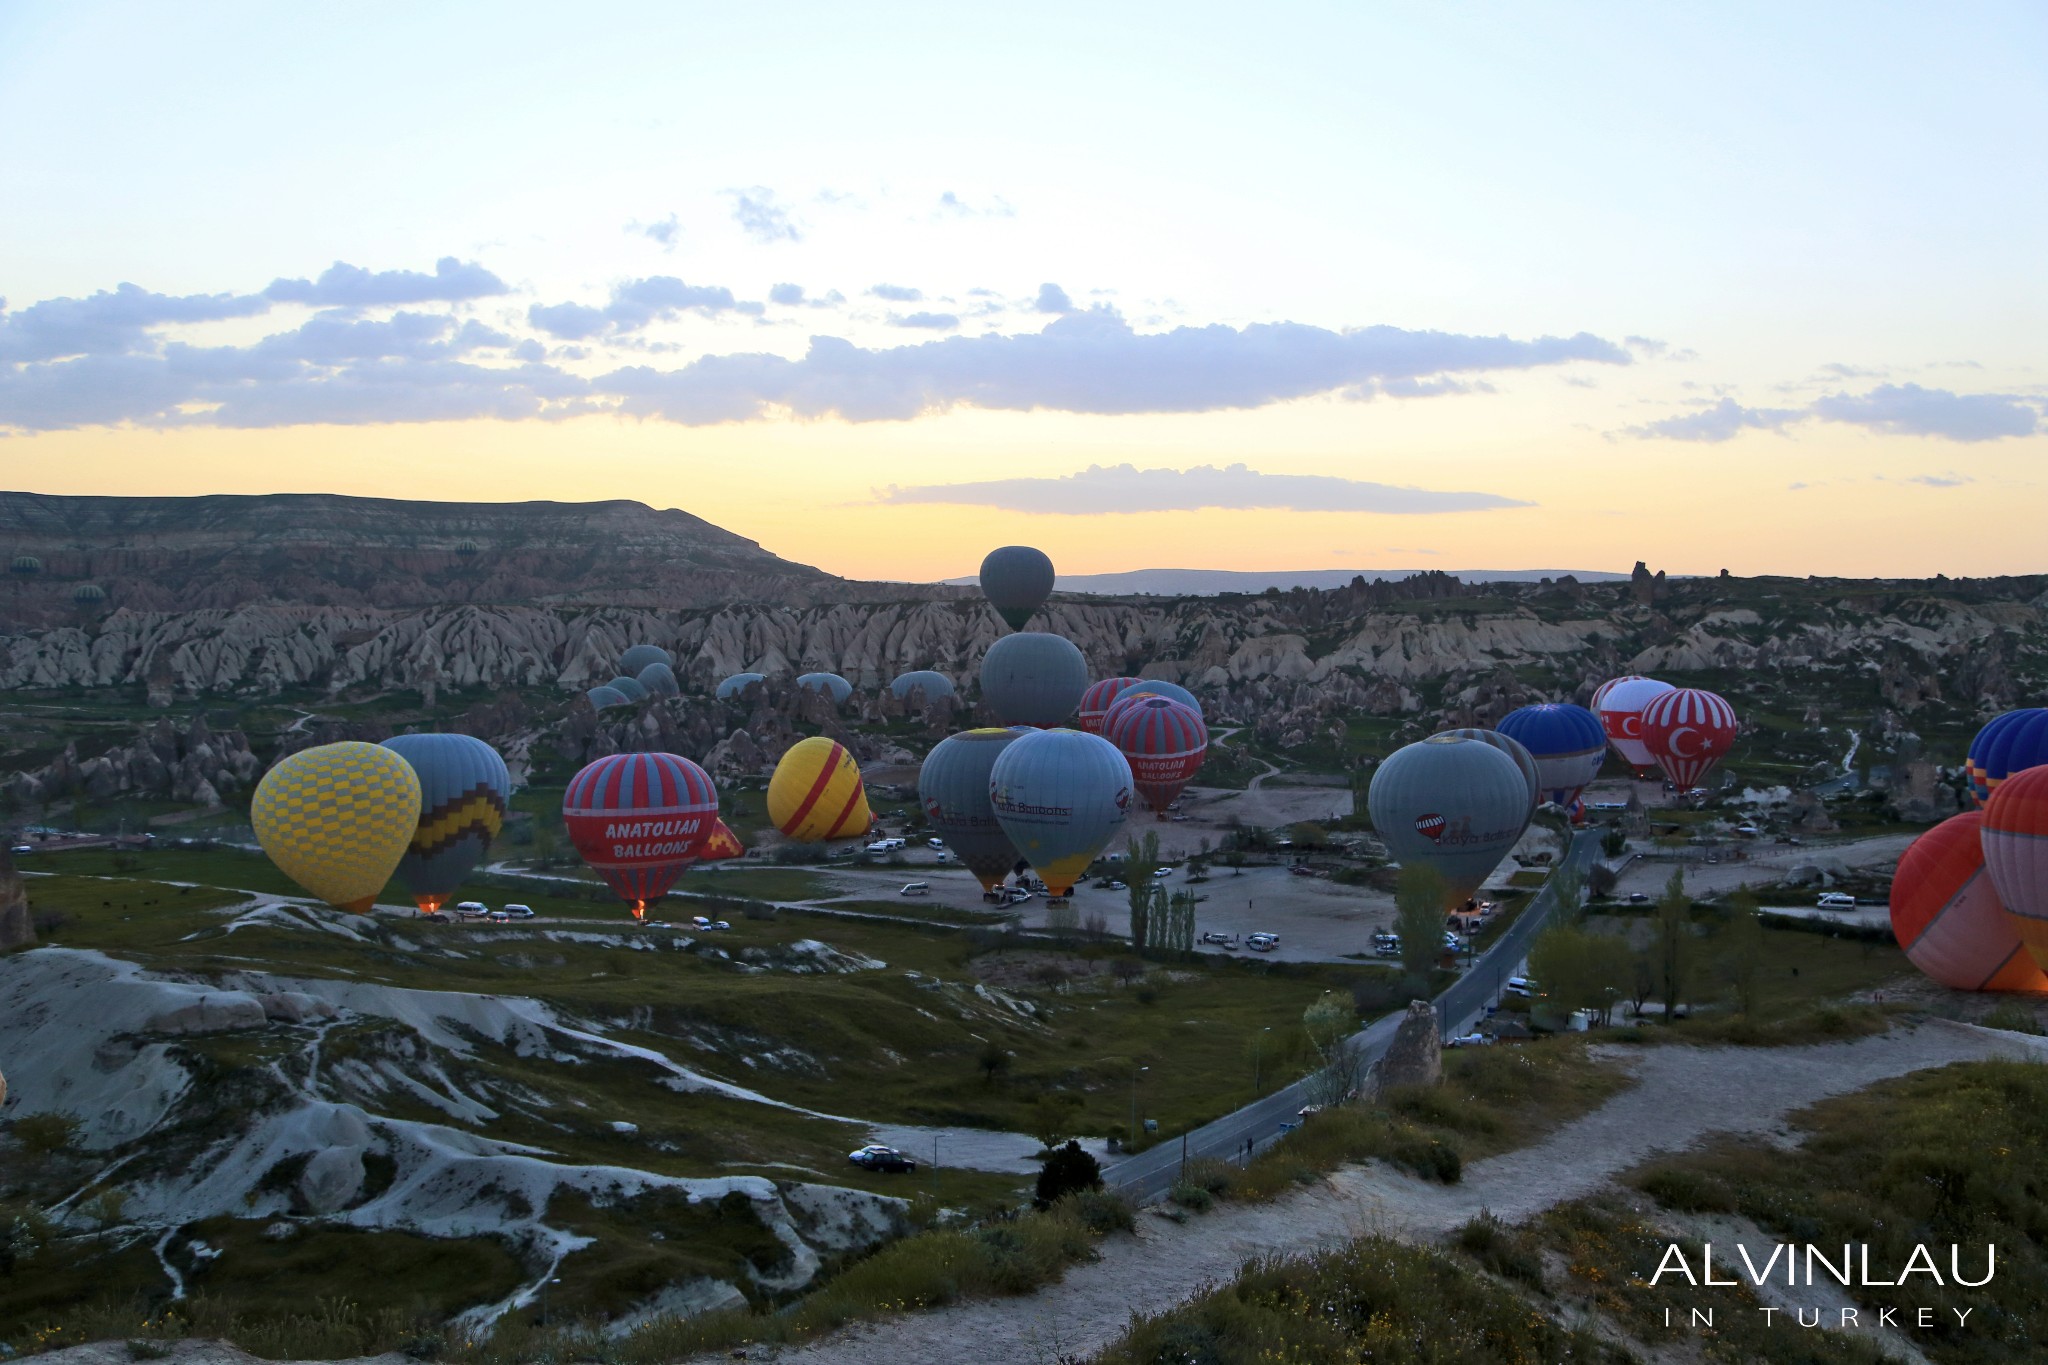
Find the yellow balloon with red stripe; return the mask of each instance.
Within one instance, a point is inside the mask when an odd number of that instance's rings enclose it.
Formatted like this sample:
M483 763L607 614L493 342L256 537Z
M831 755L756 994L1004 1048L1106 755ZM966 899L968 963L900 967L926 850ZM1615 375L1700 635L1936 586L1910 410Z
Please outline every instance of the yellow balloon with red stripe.
M771 779L766 797L769 819L784 836L798 842L818 842L864 835L873 823L857 763L843 745L822 736L801 740L783 755Z
M389 881L417 828L423 793L417 774L403 756L383 746L353 740L307 748L282 760L262 777L251 803L251 820L260 847L283 872L316 897L344 909L366 910Z

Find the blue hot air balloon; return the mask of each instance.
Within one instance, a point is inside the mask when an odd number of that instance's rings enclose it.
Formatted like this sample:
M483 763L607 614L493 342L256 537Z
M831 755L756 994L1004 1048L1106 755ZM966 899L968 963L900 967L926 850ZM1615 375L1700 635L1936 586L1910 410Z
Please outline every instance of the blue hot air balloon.
M632 699L616 688L607 684L590 688L586 695L592 706L598 711L632 704Z
M1522 744L1535 760L1542 799L1569 807L1599 772L1607 747L1607 736L1598 717L1588 710L1570 703L1543 703L1522 707L1510 713L1495 727L1498 732Z
M928 703L944 697L957 696L957 688L949 677L934 670L914 670L899 675L890 684L891 693L899 699L908 699L913 691L922 690L924 699Z
M999 823L991 803L990 778L995 761L1008 746L1022 735L1035 733L1027 729L979 728L948 736L930 750L921 767L918 780L920 801L930 826L989 893L1001 884L1020 856Z
M1044 881L1051 896L1063 897L1123 826L1134 794L1130 763L1114 745L1099 736L1068 729L1048 729L1022 735L1002 749L991 768L990 798L997 820L1010 841Z
M652 696L667 698L680 696L680 686L671 666L664 662L656 661L648 664L637 673L636 681Z
M984 656L980 670L981 694L1004 724L1043 727L1060 725L1073 715L1089 683L1087 665L1079 649L1065 637L1039 632L1020 632L996 640Z
M650 644L639 644L630 647L623 652L619 660L620 672L636 677L651 664L657 663L673 668L674 656L666 649Z
M851 696L853 689L852 684L842 676L832 672L814 672L801 675L796 679L798 687L805 690L818 691L828 694L836 706L842 704Z
M715 697L719 700L735 700L740 698L746 687L754 683L766 683L765 675L754 672L741 672L729 676L721 681L715 689Z
M619 692L631 701L644 700L648 695L648 690L638 679L621 675L610 680L606 685Z
M2048 708L2027 708L2005 712L1985 725L1972 741L1967 752L1966 773L1972 795L1979 805L1986 803L1992 791L2014 773L2036 766L2048 765Z
M395 872L424 912L438 910L480 862L500 830L511 795L511 779L503 759L493 747L474 737L458 734L408 734L388 739L383 746L404 758L417 774L422 792L417 829Z

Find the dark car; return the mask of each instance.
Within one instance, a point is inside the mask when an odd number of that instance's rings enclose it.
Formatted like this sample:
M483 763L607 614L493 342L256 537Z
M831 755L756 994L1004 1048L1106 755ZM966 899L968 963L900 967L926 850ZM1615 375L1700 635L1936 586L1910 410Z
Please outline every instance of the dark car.
M914 1173L917 1169L916 1161L895 1148L878 1144L869 1144L849 1154L849 1158L854 1164L867 1170L886 1173Z

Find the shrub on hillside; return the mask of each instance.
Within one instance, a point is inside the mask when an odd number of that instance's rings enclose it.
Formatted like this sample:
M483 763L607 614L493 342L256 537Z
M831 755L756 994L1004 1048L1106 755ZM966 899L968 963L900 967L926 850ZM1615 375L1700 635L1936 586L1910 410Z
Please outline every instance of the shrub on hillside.
M1051 1152L1044 1161L1036 1183L1034 1203L1040 1209L1049 1208L1062 1197L1100 1188L1102 1184L1100 1165L1094 1157L1082 1149L1078 1141L1071 1140Z

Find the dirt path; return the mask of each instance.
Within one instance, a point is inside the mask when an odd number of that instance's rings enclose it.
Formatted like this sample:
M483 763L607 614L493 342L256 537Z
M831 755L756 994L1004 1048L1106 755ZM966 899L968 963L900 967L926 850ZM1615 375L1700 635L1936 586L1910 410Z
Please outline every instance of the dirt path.
M1993 1056L2048 1057L2048 1042L1942 1022L1848 1043L1777 1049L1616 1048L1636 1075L1637 1085L1531 1148L1472 1164L1455 1188L1426 1184L1382 1167L1348 1169L1312 1190L1262 1206L1229 1206L1179 1226L1152 1214L1141 1216L1139 1234L1105 1242L1100 1261L1073 1270L1058 1284L1029 1297L975 1302L846 1331L775 1358L791 1365L895 1365L899 1362L955 1359L970 1341L977 1365L1040 1365L1098 1350L1122 1331L1133 1313L1156 1313L1233 1274L1255 1254L1312 1252L1372 1231L1422 1239L1453 1229L1486 1208L1512 1221L1591 1192L1654 1153L1683 1150L1712 1132L1783 1134L1785 1115L1816 1101L1919 1069Z

